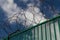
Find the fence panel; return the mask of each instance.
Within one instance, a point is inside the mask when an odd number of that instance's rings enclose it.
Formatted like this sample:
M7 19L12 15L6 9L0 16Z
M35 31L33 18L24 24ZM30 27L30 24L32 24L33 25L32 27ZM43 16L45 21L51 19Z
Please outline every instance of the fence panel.
M55 18L54 18L50 20L37 25L28 29L21 32L17 32L13 34L10 35L7 39L10 40L60 40L60 16ZM6 40L6 39L5 39L5 40Z

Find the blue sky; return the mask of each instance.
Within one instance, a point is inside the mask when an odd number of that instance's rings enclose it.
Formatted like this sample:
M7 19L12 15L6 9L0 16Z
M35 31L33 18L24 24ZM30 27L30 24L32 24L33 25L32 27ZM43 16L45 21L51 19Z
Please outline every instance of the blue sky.
M0 27L1 25L0 30L0 38L7 36L8 34L13 32L17 30L17 29L22 30L26 28L28 28L28 26L38 24L36 23L40 23L48 19L50 19L60 14L60 0L47 0L43 1L37 0L0 0ZM3 27L3 25L4 25L4 26ZM3 31L3 32L2 33L2 31ZM3 36L3 34L4 34L4 35Z

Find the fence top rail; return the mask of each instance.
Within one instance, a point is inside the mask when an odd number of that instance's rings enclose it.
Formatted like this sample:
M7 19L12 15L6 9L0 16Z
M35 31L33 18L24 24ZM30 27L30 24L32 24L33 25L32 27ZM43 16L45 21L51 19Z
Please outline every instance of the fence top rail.
M37 25L30 27L27 29L20 31L18 30L7 36L9 37L10 37L10 38L14 36L25 32L34 28L39 26L43 24L45 24L51 21L55 21L53 20L58 19L60 18L60 14L59 16L53 18L49 20L45 21L41 23L38 23Z

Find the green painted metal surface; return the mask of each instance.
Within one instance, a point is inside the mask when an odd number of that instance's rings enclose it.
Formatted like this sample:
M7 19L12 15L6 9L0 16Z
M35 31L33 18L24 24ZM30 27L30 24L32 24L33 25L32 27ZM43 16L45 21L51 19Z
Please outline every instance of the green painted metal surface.
M56 17L52 19L39 24L37 24L37 25L27 29L21 32L18 31L12 34L11 34L5 39L3 40L60 40L60 16L59 16L57 17Z

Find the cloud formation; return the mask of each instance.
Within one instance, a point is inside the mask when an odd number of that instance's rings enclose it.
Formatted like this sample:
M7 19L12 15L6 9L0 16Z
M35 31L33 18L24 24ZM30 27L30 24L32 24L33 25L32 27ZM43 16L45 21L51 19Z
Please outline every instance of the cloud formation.
M1 7L2 7L2 9L7 12L7 15L9 19L8 20L10 21L10 23L14 22L14 19L16 21L17 20L17 22L21 22L22 24L24 24L24 25L28 25L28 26L32 24L35 24L41 22L44 19L45 19L44 16L42 16L43 14L40 12L40 9L37 6L34 6L34 3L29 3L29 4L26 4L28 8L26 10L24 10L21 7L18 7L16 3L14 3L14 0L7 0L5 1L3 0L1 1ZM20 0L24 2L27 2L28 0ZM31 1L32 2L32 0ZM19 16L18 16L19 15ZM12 18L11 17L12 17ZM17 18L18 17L18 18Z

